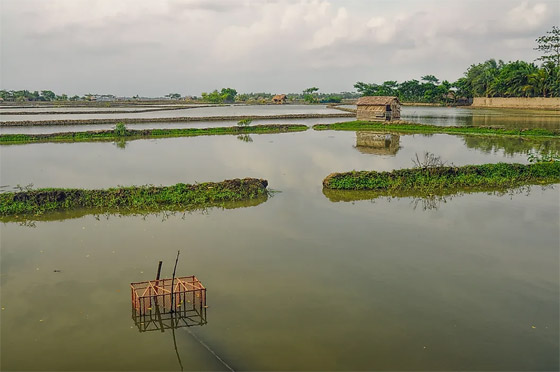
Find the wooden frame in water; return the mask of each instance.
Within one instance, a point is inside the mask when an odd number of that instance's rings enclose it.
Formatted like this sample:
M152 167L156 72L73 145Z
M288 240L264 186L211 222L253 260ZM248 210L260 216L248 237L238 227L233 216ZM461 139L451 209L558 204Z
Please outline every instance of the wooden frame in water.
M163 279L131 283L131 294L132 308L135 314L139 316L166 313L185 313L183 315L190 311L197 310L198 314L205 314L206 302L206 289L198 279L194 276L181 277L172 279Z

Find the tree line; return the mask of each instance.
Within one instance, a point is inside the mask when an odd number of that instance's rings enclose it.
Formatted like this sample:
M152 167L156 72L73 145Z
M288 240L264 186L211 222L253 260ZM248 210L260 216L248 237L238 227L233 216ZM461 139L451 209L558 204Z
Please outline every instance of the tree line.
M358 82L353 86L364 96L397 96L401 101L410 102L443 103L447 104L468 101L473 97L560 97L560 29L554 25L552 29L545 35L536 39L537 45L534 49L540 51L544 54L536 60L542 61L541 66L523 61L505 62L501 60L490 59L485 62L471 65L460 79L452 83L446 80L441 82L433 75L422 76L420 80L408 80L401 83L392 80L383 82L382 84Z

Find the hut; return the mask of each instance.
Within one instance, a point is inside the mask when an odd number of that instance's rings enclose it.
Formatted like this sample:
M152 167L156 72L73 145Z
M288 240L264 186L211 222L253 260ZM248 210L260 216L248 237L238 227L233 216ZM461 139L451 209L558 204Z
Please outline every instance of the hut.
M391 96L365 96L367 97L362 97L357 100L357 120L373 121L386 120L396 120L400 119L400 103L397 97Z
M278 104L283 104L285 103L287 98L285 94L278 94L280 95L276 95L272 98L272 102Z

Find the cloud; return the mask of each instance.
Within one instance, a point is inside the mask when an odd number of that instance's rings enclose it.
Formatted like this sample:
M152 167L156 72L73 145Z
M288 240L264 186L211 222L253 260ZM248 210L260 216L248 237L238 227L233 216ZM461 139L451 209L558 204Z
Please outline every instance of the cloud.
M529 42L548 30L560 8L558 1L514 1L508 0L453 2L438 0L417 1L403 0L364 2L333 0L159 0L87 0L4 0L2 4L2 86L11 89L52 89L69 93L100 92L127 94L156 95L176 91L186 94L195 94L224 86L234 86L240 91L298 91L312 84L333 91L351 90L357 79L364 81L404 80L428 73L450 80L457 79L469 65L489 58L533 60L536 56Z

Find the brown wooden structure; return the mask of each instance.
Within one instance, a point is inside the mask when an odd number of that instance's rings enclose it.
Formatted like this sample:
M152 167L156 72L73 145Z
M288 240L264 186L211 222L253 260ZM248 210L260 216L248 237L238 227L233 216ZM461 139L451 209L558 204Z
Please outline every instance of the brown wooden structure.
M357 120L371 121L390 120L396 120L400 119L400 102L397 97L391 96L365 96L367 97L362 97L357 100Z
M206 307L206 289L198 279L194 276L188 276L171 279L159 279L135 283L131 283L131 290L132 310L139 316L144 316L159 313L173 313L184 312L192 308L196 308L201 315Z
M383 155L396 155L396 154L400 148L400 137L398 134L382 132L360 131L356 131L356 149L362 153L366 154Z
M280 95L276 95L272 98L272 102L278 104L284 104L286 102L287 98L285 94L278 94Z

